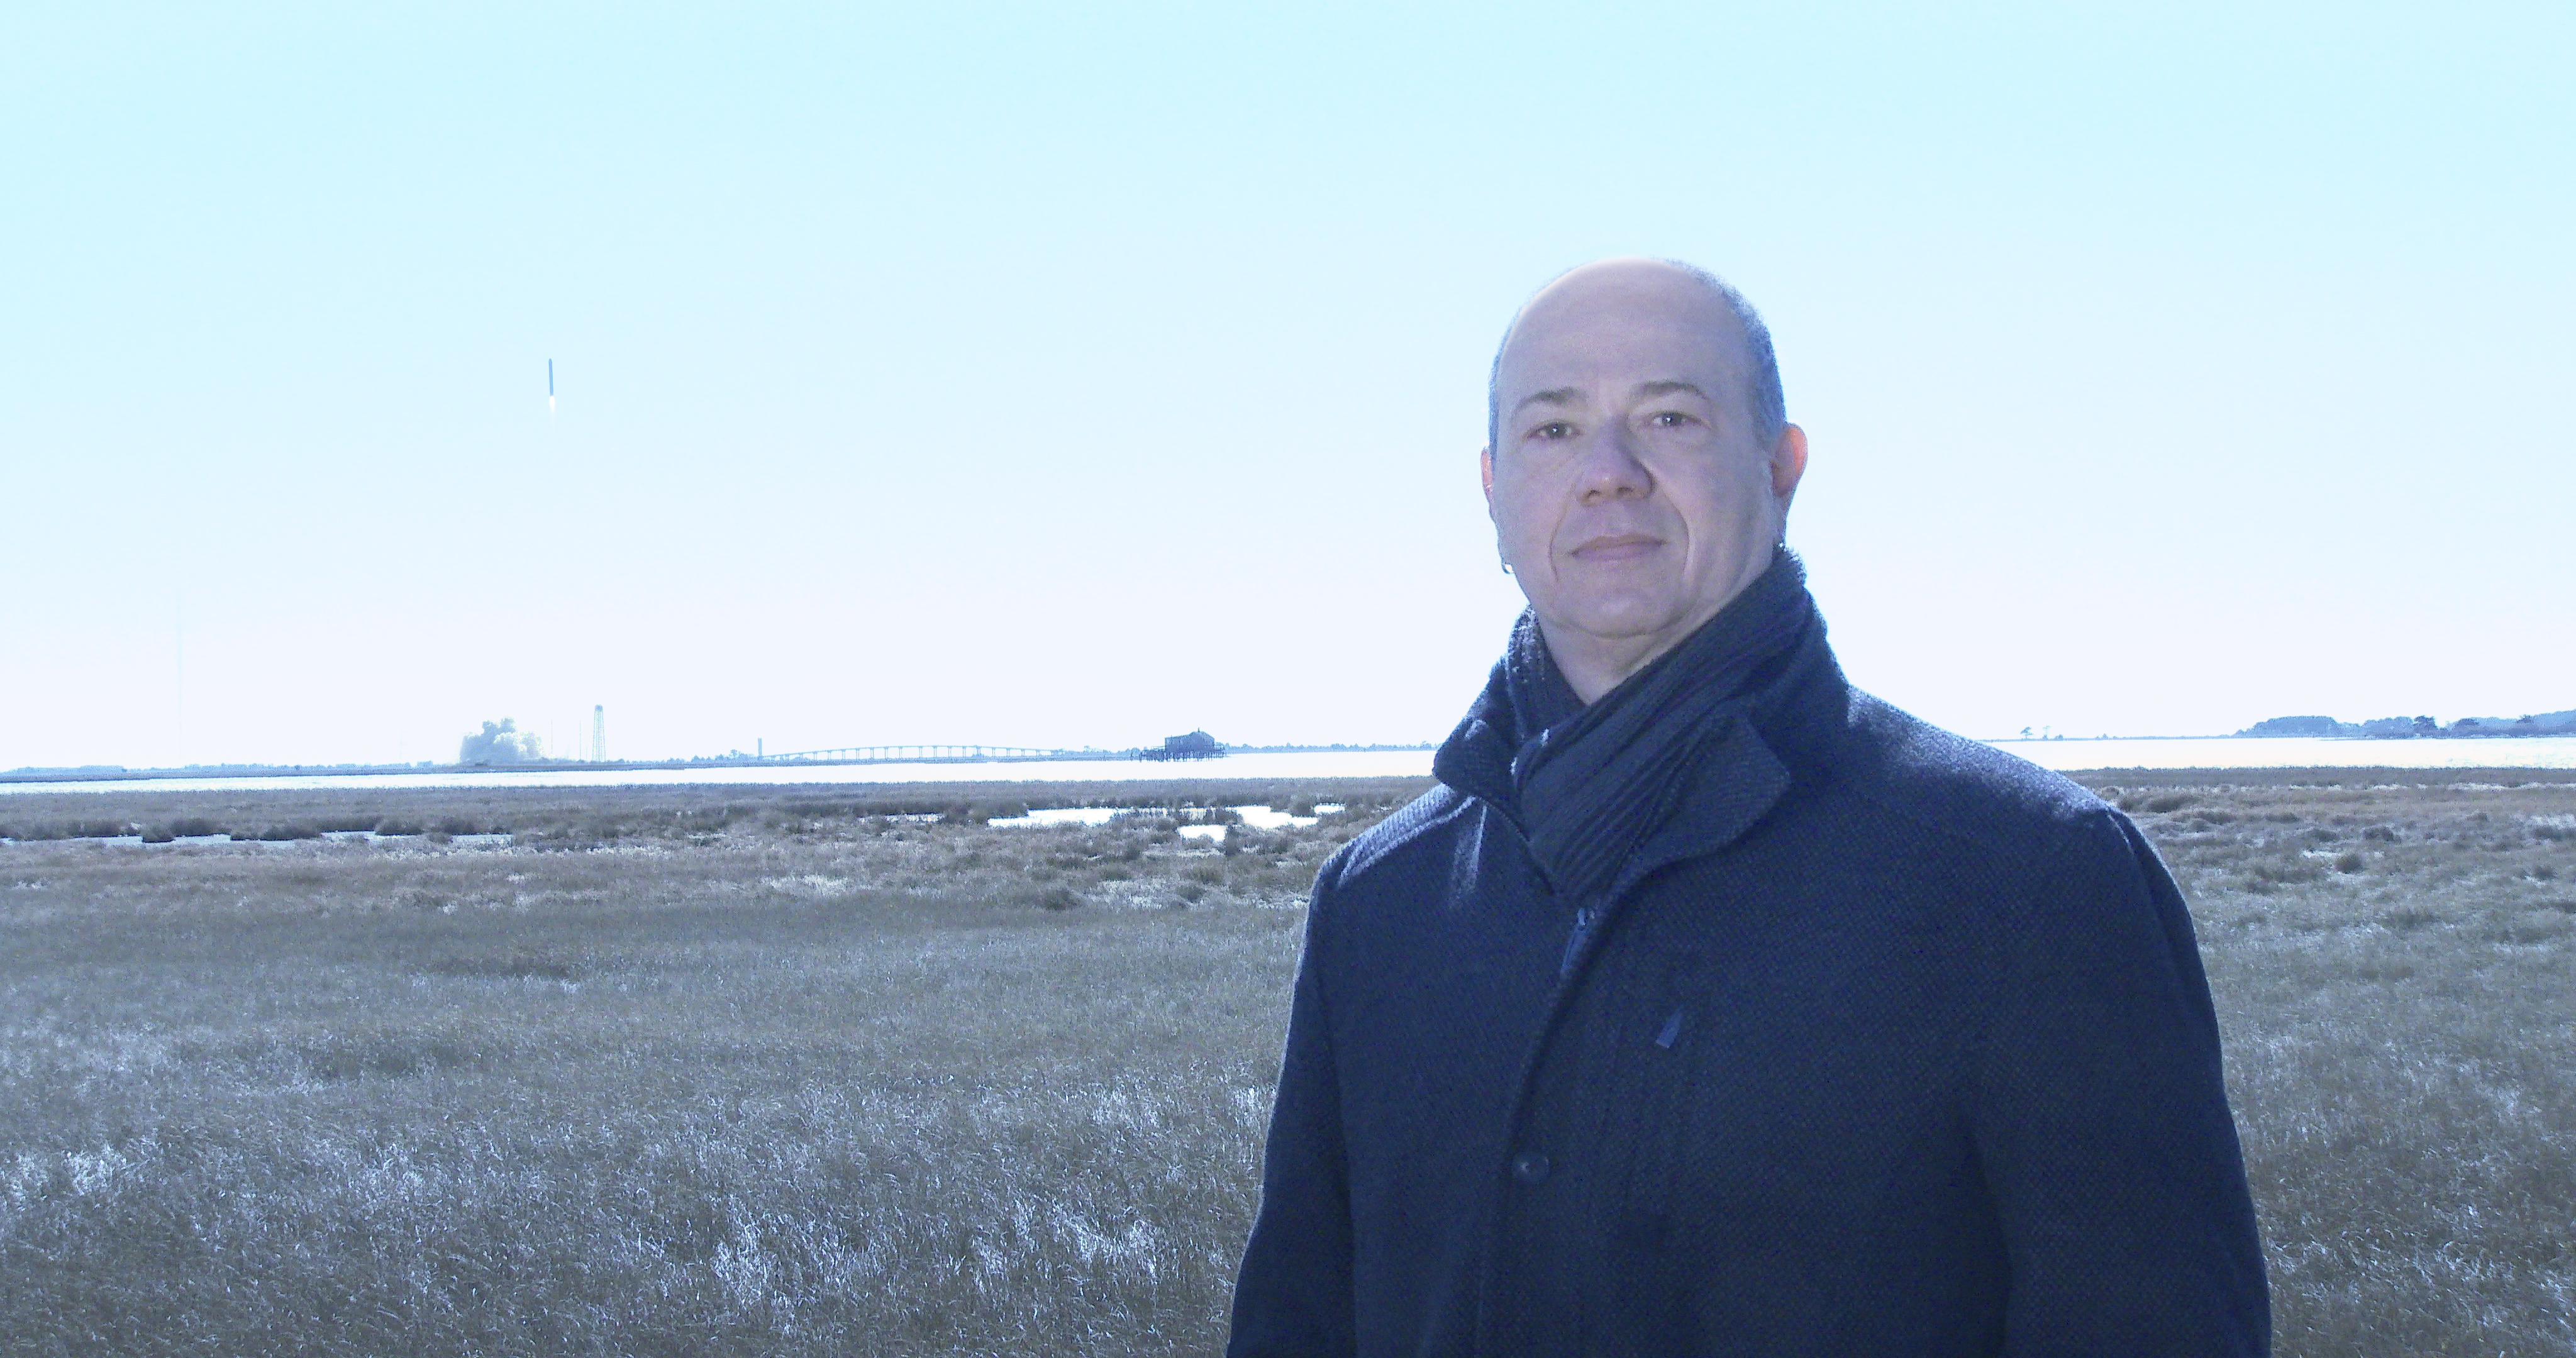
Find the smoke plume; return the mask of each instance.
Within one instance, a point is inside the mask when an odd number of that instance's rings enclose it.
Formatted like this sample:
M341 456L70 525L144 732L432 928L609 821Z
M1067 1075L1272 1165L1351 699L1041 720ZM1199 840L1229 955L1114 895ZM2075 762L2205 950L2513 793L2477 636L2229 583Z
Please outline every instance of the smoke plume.
M535 762L543 758L541 741L536 734L517 731L514 719L504 717L498 724L486 720L480 734L469 734L463 738L459 760L460 764L511 764Z

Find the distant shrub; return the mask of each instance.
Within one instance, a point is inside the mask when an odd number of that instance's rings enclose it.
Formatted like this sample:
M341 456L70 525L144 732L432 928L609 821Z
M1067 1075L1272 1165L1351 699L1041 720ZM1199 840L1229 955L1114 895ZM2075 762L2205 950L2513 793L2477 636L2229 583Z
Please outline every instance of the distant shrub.
M2363 872L2367 864L2362 854L2356 851L2347 851L2336 858L2333 863L2335 871L2346 874L2353 874Z
M2403 908L2384 915L2380 921L2383 926L2393 931L2406 932L2441 924L2445 921L2442 916L2432 912L2414 908Z
M147 844L170 843L177 837L174 831L166 824L154 824L143 827L140 838Z
M1082 897L1069 885L1056 884L1047 886L1033 895L1031 902L1046 911L1067 911L1082 905Z
M420 821L406 817L388 817L379 820L371 828L375 834L387 836L412 836L422 834L425 828Z
M206 837L224 833L215 821L203 816L191 816L174 819L169 828L176 837Z
M2180 792L2169 792L2145 798L2142 809L2152 813L2165 814L2195 805L2200 799L2193 794Z
M327 816L314 821L315 826L325 833L340 833L370 831L378 822L379 818L371 814L344 813L336 816Z
M466 835L484 833L485 829L482 822L462 816L452 815L438 818L430 827L441 836Z
M658 827L658 833L671 837L687 838L718 833L727 828L735 815L735 807L706 807L688 809L675 812L670 821Z
M2522 918L2492 922L2484 931L2489 941L2517 945L2528 945L2553 942L2566 937L2573 927L2567 917L2546 915L2535 912Z
M259 831L254 837L262 841L281 842L311 840L320 838L322 833L315 825L300 822L269 826Z
M435 960L422 968L427 974L462 978L572 980L582 975L581 970L574 962L523 952L506 956L452 957Z
M2394 843L2398 841L2398 832L2392 827L2385 825L2374 825L2364 829L2362 833L2363 840L2371 842Z
M2247 888L2261 894L2283 885L2306 883L2321 880L2325 871L2311 861L2302 860L2293 862L2257 862L2246 869Z

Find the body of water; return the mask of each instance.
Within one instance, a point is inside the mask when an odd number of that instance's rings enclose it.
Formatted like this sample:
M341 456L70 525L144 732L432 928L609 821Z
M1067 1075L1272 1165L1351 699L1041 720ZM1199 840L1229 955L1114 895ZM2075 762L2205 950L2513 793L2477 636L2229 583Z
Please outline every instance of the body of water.
M342 788L531 787L933 783L1100 782L1208 779L1304 780L1428 776L1431 750L1248 754L1201 762L1058 761L640 769L589 769L333 775L308 774L252 778L177 777L121 780L0 783L0 794ZM2576 736L2499 739L2362 740L2323 738L2233 738L1996 741L1994 747L2048 768L2064 771L2128 768L2390 767L2426 771L2488 767L2576 770Z
M2010 740L1989 742L1996 748L2054 770L2213 768L2383 767L2428 771L2468 768L2576 769L2576 736L2506 738L2373 740L2317 737L2063 740Z
M414 773L302 774L244 778L177 777L87 781L0 783L0 794L133 791L376 789L387 788L529 788L711 785L843 785L904 783L1131 782L1200 779L1256 779L1288 782L1333 778L1429 776L1432 750L1338 751L1232 755L1208 761L1079 760L973 763L810 765L769 764L737 767L475 771Z

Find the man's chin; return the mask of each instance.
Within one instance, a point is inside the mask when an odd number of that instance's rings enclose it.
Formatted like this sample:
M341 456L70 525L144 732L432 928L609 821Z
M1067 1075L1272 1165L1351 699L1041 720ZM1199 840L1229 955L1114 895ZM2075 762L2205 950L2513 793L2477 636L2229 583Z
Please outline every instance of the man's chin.
M1687 629L1688 611L1675 607L1670 599L1599 600L1573 610L1539 610L1540 620L1554 641L1578 639L1616 647L1675 640Z

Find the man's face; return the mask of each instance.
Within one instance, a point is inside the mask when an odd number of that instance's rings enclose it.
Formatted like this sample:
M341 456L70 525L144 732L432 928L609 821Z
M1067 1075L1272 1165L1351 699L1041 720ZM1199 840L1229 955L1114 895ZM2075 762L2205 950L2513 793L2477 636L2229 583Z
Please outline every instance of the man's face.
M1496 441L1483 458L1486 494L1503 553L1557 650L1588 645L1647 659L1685 637L1766 567L1803 462L1803 437L1793 429L1772 449L1761 445L1748 404L1742 327L1725 303L1690 274L1650 261L1610 261L1570 273L1532 301L1517 323L1498 364Z

